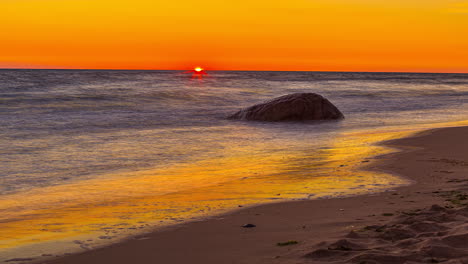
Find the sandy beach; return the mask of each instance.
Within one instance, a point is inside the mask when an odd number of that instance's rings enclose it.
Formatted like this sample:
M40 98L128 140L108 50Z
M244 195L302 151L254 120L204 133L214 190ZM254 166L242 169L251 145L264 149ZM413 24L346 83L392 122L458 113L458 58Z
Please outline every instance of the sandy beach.
M386 146L398 148L400 152L373 158L363 169L386 171L412 180L414 184L381 193L346 198L288 202L248 208L203 221L183 224L134 238L119 244L51 260L46 263L266 263L425 263L429 262L454 263L468 263L468 249L466 242L468 234L468 210L466 206L468 186L468 140L468 127L458 127L429 130L412 137L385 142ZM241 227L249 223L256 227Z

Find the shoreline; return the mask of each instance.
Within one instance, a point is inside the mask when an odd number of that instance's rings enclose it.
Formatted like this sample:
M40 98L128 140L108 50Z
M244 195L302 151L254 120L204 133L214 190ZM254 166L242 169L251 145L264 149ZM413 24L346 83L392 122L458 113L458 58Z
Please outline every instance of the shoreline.
M397 216L400 212L425 208L435 204L444 205L447 198L432 192L447 192L461 188L450 179L463 178L462 174L468 172L468 167L463 159L468 143L463 142L463 135L468 135L468 127L452 127L426 130L410 137L383 142L384 146L398 149L400 151L375 157L372 162L360 169L371 171L383 171L412 180L412 184L384 192L343 198L283 202L256 206L242 209L202 221L181 224L143 235L117 244L47 261L40 263L148 263L152 262L171 263L299 263L308 261L302 257L311 251L315 244L342 236L347 232L377 223L386 222ZM277 246L277 243L282 243L296 240L298 244L287 246ZM241 226L249 223L257 226L254 228L242 228ZM456 167L457 171L446 169ZM457 168L457 162L463 162Z
M0 262L17 258L30 259L34 262L43 261L51 256L57 257L79 253L121 243L147 233L157 232L184 223L195 222L217 217L243 208L288 201L350 196L377 192L407 183L398 177L382 173L372 173L358 169L373 157L393 150L378 146L377 143L385 140L407 136L416 132L415 128L404 130L400 129L367 131L361 130L343 133L336 137L332 144L324 144L324 148L308 148L311 150L291 155L285 152L286 157L293 157L285 161L282 153L273 153L266 158L250 160L228 174L237 177L233 173L237 171L241 173L250 172L245 176L253 176L258 173L268 175L271 180L261 177L247 177L237 180L220 184L212 183L206 188L193 188L188 192L177 193L160 196L145 196L135 199L127 199L122 203L129 214L125 214L118 204L106 206L91 204L87 208L76 202L48 212L25 221L16 221L5 229L4 236L10 235L11 241L19 243L28 239L32 242L5 250L0 258ZM44 202L51 201L55 198L67 200L66 196L47 196L30 193L26 196L10 197L10 201L14 204L18 202L26 208L40 208ZM94 185L87 181L72 185L59 186L41 190L43 194L72 193L76 190L84 190L83 201L89 200L89 187ZM179 208L190 208L189 213L201 213L183 216L174 211L167 215L157 209L169 202L182 202L199 201ZM141 187L138 190L144 193L152 192L152 188L157 186L155 181L146 182L144 186L133 179L131 183L123 186ZM100 186L114 194L116 187L122 186L125 182L114 181ZM281 175L274 176L271 164L262 163L275 160L280 161L279 166ZM201 168L185 172L196 172L195 176L205 173L206 168L198 165L187 168ZM148 217L135 217L135 212L149 212ZM89 234L82 232L85 227L94 232ZM113 219L102 219L109 216L117 212ZM220 166L230 168L235 163ZM287 171L289 167L293 168L292 174ZM106 201L106 196L102 196L100 201ZM132 203L142 205L133 208ZM323 165L316 161L326 161ZM50 225L52 221L58 226ZM216 176L220 171L215 171Z

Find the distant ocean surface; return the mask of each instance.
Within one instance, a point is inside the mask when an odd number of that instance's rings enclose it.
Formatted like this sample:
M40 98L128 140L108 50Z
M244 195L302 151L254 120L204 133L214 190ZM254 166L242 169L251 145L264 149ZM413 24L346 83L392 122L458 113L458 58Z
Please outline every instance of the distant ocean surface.
M405 184L398 178L350 174L337 178L334 172L355 154L369 155L368 145L386 137L368 141L346 136L367 133L379 135L378 131L398 131L415 127L430 127L440 123L468 120L468 74L269 72L212 71L200 79L180 71L12 70L0 70L0 212L0 260L2 251L6 259L20 249L34 256L52 250L40 242L69 241L88 234L92 241L109 239L151 227L158 223L168 223L192 219L204 214L237 208L236 206L262 203L277 199L297 199L371 191L376 188ZM225 118L242 108L283 95L297 92L314 92L325 96L343 112L347 119L337 122L275 123L234 121ZM64 251L75 246L85 250L93 247L95 242L70 244Z

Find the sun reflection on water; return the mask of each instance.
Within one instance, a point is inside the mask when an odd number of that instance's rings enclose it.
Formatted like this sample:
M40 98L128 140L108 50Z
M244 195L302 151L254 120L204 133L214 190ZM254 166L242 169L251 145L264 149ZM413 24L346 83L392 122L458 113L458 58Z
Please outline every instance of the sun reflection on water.
M383 173L360 170L361 166L373 156L391 152L394 150L374 145L378 142L406 136L418 130L405 130L347 133L337 138L327 147L298 152L285 149L268 155L250 155L244 153L258 153L256 149L242 152L243 155L213 158L186 165L161 169L105 176L97 179L50 187L4 196L0 200L0 221L1 225L0 248L6 257L19 251L35 254L51 251L51 242L61 242L60 253L87 249L161 226L197 219L243 206L288 200L340 196L379 191L401 185L408 184L407 180ZM262 147L254 144L243 148ZM234 149L240 146L230 146Z

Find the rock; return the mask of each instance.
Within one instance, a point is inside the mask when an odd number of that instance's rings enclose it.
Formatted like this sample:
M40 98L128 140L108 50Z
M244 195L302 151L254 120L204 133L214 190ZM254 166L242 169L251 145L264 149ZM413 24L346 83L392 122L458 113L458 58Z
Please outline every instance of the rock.
M294 121L317 120L330 120L343 119L344 115L328 100L320 95L312 93L296 93L279 97L264 103L259 104L243 109L228 117L230 119L253 120L258 121Z
M356 250L361 250L365 249L365 246L352 242L346 239L341 239L336 242L332 243L328 248L330 250L339 250L343 251Z
M246 228L252 228L257 226L253 224L252 224L246 224L241 227Z

